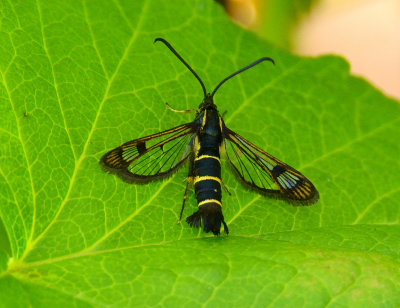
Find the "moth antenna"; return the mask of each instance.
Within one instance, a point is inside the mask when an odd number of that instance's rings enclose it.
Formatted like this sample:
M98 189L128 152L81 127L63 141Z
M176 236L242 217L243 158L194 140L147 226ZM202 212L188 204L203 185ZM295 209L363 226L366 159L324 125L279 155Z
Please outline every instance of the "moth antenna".
M197 74L188 64L178 53L165 39L161 38L156 38L154 41L154 43L160 41L164 43L170 50L170 51L174 53L177 58L188 68L197 79L201 85L202 88L204 93L204 97L208 96L207 95L207 92L203 82Z
M221 81L212 92L211 97L213 97L216 92L222 84L223 84L228 80L238 74L248 69L249 69L263 61L269 61L273 63L275 66L275 64L274 60L268 57L264 57L262 58L261 58L247 66L241 69L230 75Z

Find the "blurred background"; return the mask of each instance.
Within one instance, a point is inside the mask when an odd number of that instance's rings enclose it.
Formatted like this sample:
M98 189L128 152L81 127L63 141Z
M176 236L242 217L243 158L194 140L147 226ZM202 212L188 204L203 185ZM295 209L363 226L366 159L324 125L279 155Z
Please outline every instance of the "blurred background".
M400 99L400 0L224 0L223 3L227 12L236 23L255 32L277 45L302 56L316 56L326 54L337 54L343 56L350 62L352 74L362 76L390 97Z

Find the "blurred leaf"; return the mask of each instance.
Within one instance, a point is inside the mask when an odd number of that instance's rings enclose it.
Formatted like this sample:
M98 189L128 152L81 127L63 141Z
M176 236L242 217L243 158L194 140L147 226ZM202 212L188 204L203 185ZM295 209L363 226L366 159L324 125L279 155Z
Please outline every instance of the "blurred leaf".
M313 5L319 1L315 0L269 0L260 2L258 21L256 32L274 44L283 48L290 49L291 47L291 35L293 29L304 15L308 13Z
M12 258L0 252L0 304L6 307L45 306L190 306L303 306L399 307L400 167L399 159L400 105L384 96L363 80L350 76L348 65L343 59L332 57L309 59L299 58L275 48L231 23L220 6L211 1L105 1L1 2L0 63L0 213L11 244ZM227 125L262 148L303 172L318 188L322 200L310 207L296 207L246 191L226 167L222 177L233 196L223 195L224 214L231 231L229 236L213 237L184 224L176 225L184 190L185 168L169 179L140 186L127 184L101 170L97 162L106 151L126 141L193 120L192 116L172 113L164 107L165 100L178 109L196 108L201 101L201 87L190 73L162 44L152 45L155 37L166 38L195 69L210 89L229 74L262 56L274 57L277 66L262 64L224 84L216 96L216 101ZM197 207L192 191L184 215L189 216Z

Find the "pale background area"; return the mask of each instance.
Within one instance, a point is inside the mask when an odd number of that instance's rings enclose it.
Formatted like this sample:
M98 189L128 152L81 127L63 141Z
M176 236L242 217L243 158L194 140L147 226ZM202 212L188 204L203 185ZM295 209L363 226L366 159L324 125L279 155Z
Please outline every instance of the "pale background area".
M325 54L338 54L343 56L350 62L352 74L361 76L368 80L387 95L395 98L400 99L400 0L321 0L314 5L309 13L305 15L293 29L292 36L292 52L307 56L315 56ZM248 27L258 23L257 16L257 8L263 0L231 0L227 5L228 12L241 24Z

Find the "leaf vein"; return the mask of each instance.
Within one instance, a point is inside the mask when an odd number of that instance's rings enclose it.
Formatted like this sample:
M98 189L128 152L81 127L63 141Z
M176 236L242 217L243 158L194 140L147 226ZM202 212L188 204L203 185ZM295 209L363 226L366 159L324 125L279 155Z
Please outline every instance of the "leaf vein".
M148 6L148 2L145 2L141 16L129 42L116 68L107 85L104 96L102 100L99 105L95 118L87 139L84 145L83 150L79 158L76 162L74 170L71 178L69 187L64 199L62 201L60 207L57 212L53 219L43 231L36 239L31 242L31 249L39 242L50 229L57 220L64 207L69 200L70 195L77 175L79 170L82 163L86 157L86 153L89 145L89 142L92 136L99 118L99 114L100 114L106 101L107 101L109 92L114 80L118 74L123 62L128 56L129 51L136 40L140 32L143 21L146 15L145 12ZM23 256L27 256L29 250L28 248Z

